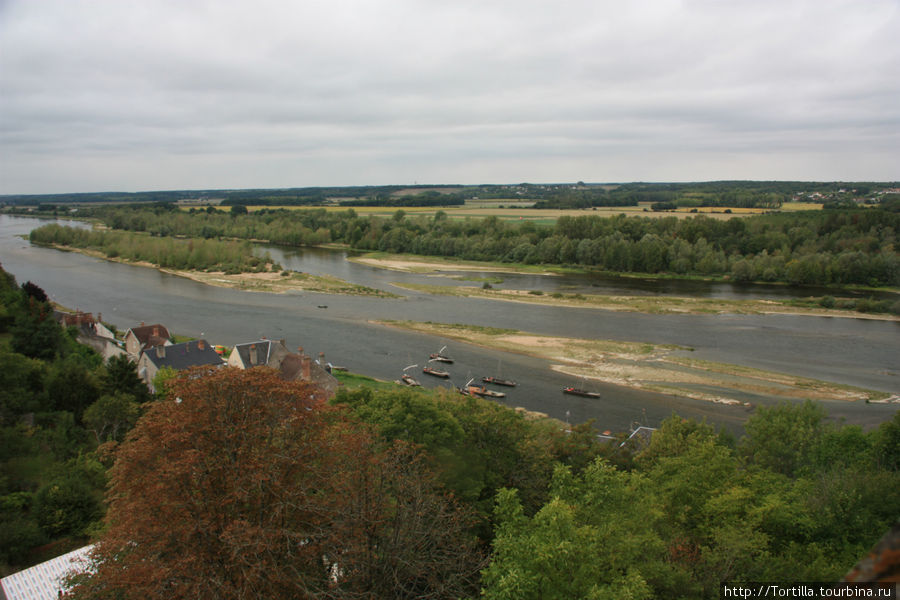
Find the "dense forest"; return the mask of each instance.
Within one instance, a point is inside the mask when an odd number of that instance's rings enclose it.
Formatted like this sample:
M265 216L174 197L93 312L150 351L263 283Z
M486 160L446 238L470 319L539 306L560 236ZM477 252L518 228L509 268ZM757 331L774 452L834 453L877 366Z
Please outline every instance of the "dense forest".
M139 208L134 206L97 208L88 213L112 229L142 232L161 237L217 238L264 241L291 246L343 243L355 249L527 264L570 265L612 272L726 277L739 282L784 282L797 285L849 286L900 286L900 257L896 249L900 212L886 208L809 211L718 220L701 215L686 218L562 216L549 226L527 221L507 221L494 216L479 219L451 220L443 210L427 217L412 217L399 208L392 217L360 216L351 209L345 211L264 209L250 213L209 209L190 212L174 210L168 205ZM45 234L39 229L35 239Z
M893 524L900 501L900 414L873 431L831 422L822 407L808 402L756 408L739 440L708 425L671 416L646 444L600 441L591 422L570 428L552 419L533 420L493 402L449 393L419 391L351 379L329 404L310 403L304 385L285 382L266 370L193 372L172 380L159 398L150 397L127 359L104 363L53 320L45 292L2 271L0 281L0 449L0 558L4 570L17 569L90 540L99 541L95 576L77 578L73 597L274 597L521 598L630 597L716 598L723 580L837 580Z

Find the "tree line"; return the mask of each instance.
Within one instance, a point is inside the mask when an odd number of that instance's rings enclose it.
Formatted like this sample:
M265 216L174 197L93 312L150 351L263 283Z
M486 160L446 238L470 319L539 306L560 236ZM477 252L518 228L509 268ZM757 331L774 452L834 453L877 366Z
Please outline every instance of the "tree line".
M392 218L359 215L353 210L330 212L320 209L290 211L265 209L241 216L221 212L152 210L129 207L97 209L94 214L111 228L148 232L154 235L259 240L292 246L312 245L334 242L348 244L351 248L513 263L581 266L617 273L629 272L727 277L738 282L782 282L800 285L833 285L900 286L900 260L896 249L900 212L880 209L835 210L783 213L719 220L702 215L682 219L623 216L562 216L552 225L503 220L495 216L479 219L452 220L442 210L429 217L410 217L399 209Z
M252 244L247 241L230 241L210 239L180 239L172 237L157 237L122 231L103 231L48 224L30 231L29 239L32 243L95 250L101 252L108 258L120 258L131 261L145 261L161 267L183 270L222 271L227 273L254 272L268 271L270 267L280 270L268 254L261 257L254 254Z

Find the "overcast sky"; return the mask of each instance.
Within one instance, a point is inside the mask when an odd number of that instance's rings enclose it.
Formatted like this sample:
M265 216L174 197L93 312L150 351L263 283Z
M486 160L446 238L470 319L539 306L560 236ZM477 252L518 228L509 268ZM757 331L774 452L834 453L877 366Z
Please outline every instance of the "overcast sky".
M296 0L132 0L0 0L0 194L429 183L696 181L729 179L832 180L900 180L900 0Z

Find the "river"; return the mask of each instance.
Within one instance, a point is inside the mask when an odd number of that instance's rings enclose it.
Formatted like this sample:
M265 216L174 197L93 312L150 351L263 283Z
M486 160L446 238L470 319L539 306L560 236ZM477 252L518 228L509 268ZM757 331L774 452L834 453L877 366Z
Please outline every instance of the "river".
M287 268L313 273L327 273L357 283L394 292L402 298L389 299L305 293L269 294L211 287L157 271L34 246L20 238L43 221L0 215L0 263L22 283L29 280L44 288L55 302L101 315L122 330L143 322L162 322L173 332L195 336L204 335L210 342L230 345L264 337L286 340L289 347L303 346L310 354L324 352L328 360L374 378L394 379L407 364L423 365L427 355L445 345L457 361L448 367L455 385L502 368L503 376L520 381L503 402L574 422L594 419L600 429L624 430L636 421L653 427L672 413L708 420L738 432L750 409L600 384L601 400L564 396L559 390L573 380L551 370L545 361L516 354L478 348L455 341L383 327L370 322L379 318L495 326L551 335L670 344L691 347L693 357L754 367L893 393L900 391L900 324L891 321L782 315L657 315L556 307L439 296L401 290L391 282L449 282L446 278L386 271L349 262L340 252L268 249ZM498 274L503 286L542 289L614 286L628 291L630 283L625 279L600 284L595 280ZM897 405L830 402L825 404L831 416L870 427L893 417ZM769 286L721 288L704 283L708 293L720 297L760 297ZM650 282L639 280L632 285L644 293L685 293L667 281L654 291ZM750 398L755 405L773 402L762 395ZM448 385L443 380L422 380L427 386ZM778 288L778 295L791 290Z

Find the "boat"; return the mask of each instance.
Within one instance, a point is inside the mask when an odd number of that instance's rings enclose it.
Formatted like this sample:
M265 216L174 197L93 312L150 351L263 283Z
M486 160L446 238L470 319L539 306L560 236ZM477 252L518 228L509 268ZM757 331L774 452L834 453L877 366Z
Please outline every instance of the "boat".
M514 381L491 376L482 377L482 382L502 386L513 387L517 386L517 383Z
M437 377L448 379L450 377L450 373L446 371L439 370L429 366L423 367L423 373Z
M503 378L499 376L490 376L482 377L482 381L485 383L509 387L514 387L518 384L515 381ZM502 362L498 361L498 366L497 371L498 375L501 371L501 366Z
M413 387L418 386L422 386L416 379L409 375L404 373L399 380L404 384Z
M413 364L408 366L404 368L399 380L396 382L398 383L413 387L422 386L415 378L405 372L408 370L414 368L418 366L417 364Z
M597 392L589 391L581 388L569 387L565 387L562 391L567 394L575 395L584 397L595 398L601 398L601 394Z
M433 361L437 361L446 363L451 364L454 362L453 359L443 354L446 349L446 346L443 346L437 353L433 353L429 355L429 359Z
M471 395L475 395L490 398L504 398L507 394L491 390L484 386L473 385L471 379L466 385L466 391Z

